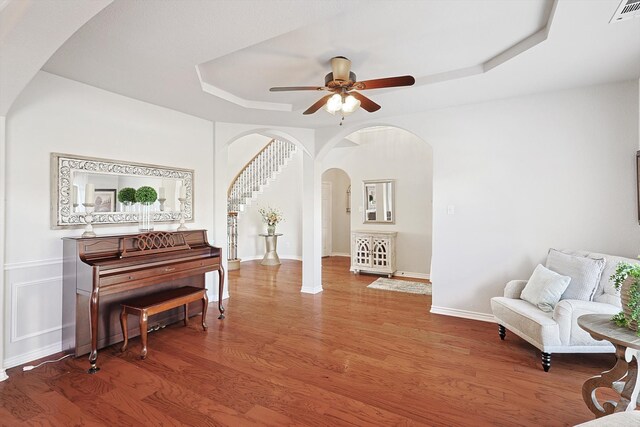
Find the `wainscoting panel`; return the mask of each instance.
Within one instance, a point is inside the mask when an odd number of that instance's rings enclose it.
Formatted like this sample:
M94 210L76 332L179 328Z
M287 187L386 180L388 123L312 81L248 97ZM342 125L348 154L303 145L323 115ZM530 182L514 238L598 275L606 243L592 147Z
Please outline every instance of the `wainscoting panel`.
M7 339L4 357L4 367L10 367L31 361L34 356L43 357L56 352L61 348L62 294L62 259L43 259L18 262L4 265L4 270L6 289L5 297L7 301L5 319L8 323L5 327L5 335Z
M15 342L56 331L61 330L62 308L62 276L29 282L11 283L11 342Z

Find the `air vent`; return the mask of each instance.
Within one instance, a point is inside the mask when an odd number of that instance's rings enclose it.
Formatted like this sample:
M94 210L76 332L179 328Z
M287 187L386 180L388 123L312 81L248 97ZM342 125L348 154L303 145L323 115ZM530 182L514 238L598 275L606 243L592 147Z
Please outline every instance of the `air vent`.
M618 22L624 20L640 17L640 0L622 0L613 17L611 18L610 23Z

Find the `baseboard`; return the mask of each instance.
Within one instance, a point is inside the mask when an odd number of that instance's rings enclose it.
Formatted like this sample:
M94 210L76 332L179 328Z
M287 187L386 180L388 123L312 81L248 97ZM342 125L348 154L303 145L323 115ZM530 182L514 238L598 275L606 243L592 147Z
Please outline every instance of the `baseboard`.
M407 271L396 271L393 276L406 277L420 279L430 280L430 274L428 273L407 272L405 272Z
M330 256L345 257L349 257L352 256L348 253L344 253L334 252L329 255Z
M14 356L4 360L4 364L5 368L9 368L21 365L53 354L60 353L62 350L62 343L58 342L42 348L38 349L16 356Z
M241 258L241 263L243 263L247 261L262 260L264 256L265 255L259 255L257 256L246 256ZM293 255L282 255L278 254L279 258L282 259L293 260L302 261L302 257L301 256Z
M303 286L301 289L301 293L314 294L316 294L322 292L323 290L322 286L311 287L307 287Z
M434 314L438 314L468 319L481 321L495 323L495 319L493 315L484 313L455 309L451 308L434 306L432 304L430 312Z
M0 382L1 382L9 378L6 374L6 373L4 369L0 369Z

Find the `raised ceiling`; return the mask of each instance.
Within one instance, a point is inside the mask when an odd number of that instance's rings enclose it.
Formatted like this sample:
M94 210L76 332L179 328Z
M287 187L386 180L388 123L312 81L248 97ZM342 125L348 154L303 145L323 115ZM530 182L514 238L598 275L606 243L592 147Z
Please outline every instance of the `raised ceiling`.
M501 0L419 1L335 1L331 0L301 1L254 0L236 1L179 1L145 2L116 0L74 34L42 68L46 71L110 91L214 121L317 127L336 124L336 118L321 111L312 116L302 116L302 111L321 96L315 92L269 93L269 87L288 85L322 85L332 55L349 56L359 80L412 73L417 79L416 87L367 91L367 95L383 106L373 115L360 110L347 119L355 121L564 88L640 78L640 19L608 24L620 1L612 0L573 2L542 0L518 1ZM275 111L243 107L227 99L290 105L293 111ZM227 97L215 96L202 90L211 86ZM494 58L495 68L481 66Z

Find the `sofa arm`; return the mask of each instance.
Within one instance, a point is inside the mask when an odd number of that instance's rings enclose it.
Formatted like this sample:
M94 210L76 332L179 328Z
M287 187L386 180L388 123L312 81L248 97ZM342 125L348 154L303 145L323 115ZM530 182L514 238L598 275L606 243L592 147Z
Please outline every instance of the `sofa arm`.
M526 285L528 281L526 280L510 280L506 285L504 291L504 297L514 299L519 299L521 295L522 291Z
M553 319L558 323L561 341L563 345L575 345L588 344L583 340L590 335L576 324L578 317L587 314L607 314L612 316L620 312L620 308L610 304L592 301L574 300L568 299L559 301L554 310L553 315Z

